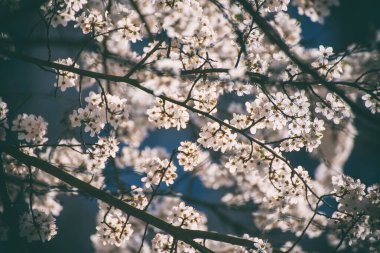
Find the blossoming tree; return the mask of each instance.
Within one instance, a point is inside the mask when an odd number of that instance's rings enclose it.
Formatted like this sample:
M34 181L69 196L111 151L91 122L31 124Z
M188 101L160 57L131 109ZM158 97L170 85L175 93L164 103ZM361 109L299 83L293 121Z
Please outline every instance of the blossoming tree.
M14 252L25 252L24 242L51 241L59 231L54 221L63 208L57 199L60 194L84 194L98 200L97 231L91 238L96 252L302 252L301 241L326 236L331 247L340 250L347 246L368 252L380 252L380 193L378 184L368 186L344 174L342 167L351 151L355 132L354 117L360 118L376 129L380 126L380 90L378 62L380 54L371 48L354 45L337 54L331 47L306 48L300 43L302 30L299 23L286 12L291 4L314 22L323 23L330 12L330 7L340 5L338 0L317 1L307 0L108 0L51 0L32 2L39 10L39 25L47 31L41 39L46 45L45 53L35 56L20 52L10 36L2 33L0 41L0 61L21 61L39 66L42 70L56 74L56 83L48 83L58 96L66 92L75 92L78 101L73 109L65 115L58 115L66 125L67 133L57 141L49 140L49 122L41 115L14 112L4 99L0 100L0 240L18 242L13 245ZM243 209L251 212L254 228L225 218L226 223L238 226L240 235L208 229L207 219L209 215L224 215L220 210ZM83 35L76 54L66 58L54 58L54 29L75 29ZM189 139L181 142L175 150L169 152L157 143L143 149L141 143L157 128L191 132ZM224 195L219 202L206 202L195 195L189 195L178 187L187 178L198 178L209 191L221 189ZM321 160L315 173L288 159L288 154L303 150L312 153ZM267 232L274 230L286 232L288 242L271 241ZM117 187L110 189L105 182L107 168L112 168ZM134 185L126 183L120 175L127 171L138 177ZM31 7L22 1L14 1L13 10ZM207 216L196 207L210 209Z

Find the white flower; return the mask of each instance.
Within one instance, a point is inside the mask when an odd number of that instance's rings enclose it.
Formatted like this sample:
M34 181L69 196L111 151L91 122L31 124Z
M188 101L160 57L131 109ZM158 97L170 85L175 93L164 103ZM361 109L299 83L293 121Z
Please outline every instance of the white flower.
M137 208L142 210L147 206L148 202L148 200L145 195L142 188L137 187L134 185L131 186L131 192L128 194L131 196L125 196L122 200L133 206Z
M50 214L47 214L38 210L33 210L33 213L24 213L20 218L19 222L20 236L26 238L28 242L41 240L42 242L49 241L57 234L57 230L55 222L55 218Z
M375 114L376 113L380 113L380 91L376 91L378 92L374 92L374 95L368 94L366 94L362 96L362 100L364 101L366 107L370 109L371 113Z
M24 140L27 142L37 144L42 144L46 142L48 138L44 138L47 132L47 127L48 123L40 116L21 114L22 115L17 115L16 119L12 122L13 124L11 130L18 132L18 140Z
M0 122L1 122L5 119L7 118L7 114L9 110L8 109L7 104L4 102L3 101L1 97L0 98Z
M264 1L264 6L266 11L271 12L283 11L287 11L287 5L289 4L290 0L267 0L269 1Z
M199 229L199 226L204 223L204 219L193 207L187 206L186 206L184 202L181 202L178 206L174 206L169 213L168 216L167 220L172 224L175 226L179 226L183 228L192 229L194 230Z
M108 122L115 130L124 122L128 120L129 113L127 109L126 99L121 99L116 96L108 94L105 97L100 94L96 94L95 92L90 92L89 96L84 99L89 104L84 108L79 108L78 110L74 110L72 114L69 116L71 123L72 127L80 127L84 122L85 126L84 131L89 132L92 137L99 133Z
M96 227L97 235L100 239L103 245L114 245L117 247L119 247L126 244L129 239L134 231L131 224L128 223L125 215L119 210L112 209L104 214L104 218L100 225Z
M116 26L118 29L114 35L113 34L112 39L119 42L119 43L124 40L130 40L131 42L135 42L142 39L141 32L140 33L141 26L132 21L133 15L133 14L137 15L134 13L129 13L129 15L125 17L124 17L117 21Z
M163 127L167 129L172 127L176 127L178 131L182 128L186 128L187 123L189 120L189 115L186 109L182 107L167 101L158 98L156 101L156 105L152 108L147 110L147 113L149 117L149 121L153 122L159 128Z
M177 156L179 164L183 166L185 171L190 171L194 169L200 162L200 151L198 146L194 143L187 141L180 143L180 147L178 149L179 152Z
M331 56L332 54L333 56L333 48L331 47L325 47L322 45L319 46L320 57L323 58L327 58Z
M79 75L68 71L58 70L57 71L57 82L53 85L56 87L61 89L61 91L65 91L66 89L71 87L75 87L79 85ZM74 63L72 59L70 58L66 58L68 59L59 59L55 61L56 63L64 65L72 66L76 68L80 67L79 66L78 64L73 65Z
M158 158L152 158L148 160L142 165L144 172L148 174L140 180L144 183L145 188L149 188L153 185L157 185L162 181L168 186L174 183L174 180L177 178L176 169L175 165L167 159L161 160Z
M351 117L351 111L348 105L338 97L338 96L331 93L328 93L324 102L317 102L317 106L315 110L318 113L320 113L324 115L327 119L333 121L335 124L339 124L342 119Z
M155 253L170 253L173 245L174 241L172 236L163 234L157 233L153 239L152 242L152 252ZM185 243L182 241L177 241L176 247L177 251L177 252L190 253L196 253L197 251L189 245Z
M105 35L102 35L107 31L109 27L108 13L106 10L103 15L99 10L93 9L92 9L88 11L88 13L84 12L78 17L76 19L77 24L73 27L79 27L81 28L83 33L86 34L92 32L93 32L96 37L97 41L102 41Z
M237 143L236 139L238 134L232 133L230 129L224 126L220 126L217 122L212 123L208 122L205 126L203 126L199 135L197 142L207 148L211 148L215 150L215 151L219 150L223 153L228 150L232 150L232 149L236 148Z

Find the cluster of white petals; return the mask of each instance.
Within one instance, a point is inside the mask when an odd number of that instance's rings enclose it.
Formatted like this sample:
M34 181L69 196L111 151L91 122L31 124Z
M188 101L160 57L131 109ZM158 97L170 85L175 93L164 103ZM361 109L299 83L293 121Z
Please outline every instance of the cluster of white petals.
M187 205L183 202L179 202L179 200L170 198L169 200L164 200L160 205L161 210L155 210L156 214L159 211L165 218L168 222L175 226L178 226L186 229L201 230L205 229L206 217L201 213L196 210L192 207ZM164 234L157 233L152 241L152 252L163 253L169 253L175 246L178 252L184 252L192 253L199 252L189 245L182 241L178 240L173 240L173 236ZM201 240L194 240L198 243L202 244Z
M144 184L144 188L149 188L153 186L153 185L157 185L161 182L163 182L168 186L174 183L174 180L177 178L176 167L172 162L167 159L162 160L158 158L155 158L157 157L146 160L142 165L141 164L142 168L141 170L146 173L146 176L141 179L141 180Z
M305 15L307 16L314 22L324 23L324 19L328 16L330 15L330 8L333 6L338 6L340 1L338 0L315 1L312 0L295 0L291 2L298 8L298 13L301 15Z
M48 123L41 116L37 116L32 114L28 115L24 113L17 116L13 121L11 130L18 132L18 140L24 140L29 143L38 144L44 144L47 140L46 136Z
M380 207L380 188L378 184L367 187L358 180L355 180L348 176L342 175L332 176L333 193L335 193L338 204L338 210L332 215L333 219L330 220L329 224L332 230L330 234L329 234L332 244L336 244L343 240L350 246L359 249L369 250L367 252L377 252L379 248L380 231L379 227L380 221L380 217L379 213ZM336 232L334 235L334 231L343 231L347 230L348 234L346 238L341 238Z
M339 124L341 120L347 118L351 118L351 111L347 104L344 102L337 96L329 92L326 96L325 100L321 102L317 102L317 105L315 110L317 113L321 113L323 115L329 120L333 121L335 124Z
M175 246L174 241L172 236L164 234L157 233L153 239L152 242L152 252L155 253L170 253L172 248L176 247L176 248L178 252L191 253L196 252L194 248L187 244L182 241L177 241Z
M251 240L253 243L254 248L252 249L248 249L244 247L240 246L234 248L231 252L236 253L272 253L273 251L272 246L267 242L259 238L255 237L251 237L247 234L244 234L243 237L245 239Z
M113 209L112 207L106 207L102 205L103 208L98 216L104 216L100 223L96 228L97 232L97 236L99 237L101 242L105 245L114 245L118 247L127 243L131 236L134 231L131 224L128 223L127 216L117 209Z
M204 217L199 213L192 207L190 206L186 206L185 202L181 202L178 206L174 206L168 214L167 219L169 222L175 226L179 226L185 228L194 230L199 229L199 225L204 223Z
M270 1L265 1L264 0L263 5L266 11L271 12L283 11L287 11L287 5L289 4L290 0L268 0Z
M78 87L79 83L79 75L71 72L67 71L58 70L57 81L55 84L55 87L60 88L62 92L63 90L64 92L67 88L74 87ZM54 62L56 63L71 66L78 68L79 66L78 64L74 63L72 59L70 58L66 58L68 59L59 59Z
M82 10L84 5L87 3L87 0L69 0L65 1L59 0L61 1L50 0L40 8L47 13L47 17L50 23L54 28L60 25L65 26L67 26L68 22L76 20L75 19L76 13Z
M109 157L115 157L119 149L118 144L119 144L116 138L111 136L109 137L101 137L97 142L91 149L90 152L89 159L86 164L88 169L91 171L98 171L104 168L105 168L105 164Z
M199 143L206 148L211 148L216 151L219 150L224 153L228 150L234 149L237 143L237 133L232 133L231 129L227 128L226 126L222 126L216 122L212 123L208 122L207 125L203 126L200 133L199 132L199 137L197 141Z
M7 116L9 110L7 105L1 98L0 96L0 122L1 122L8 117Z
M327 79L327 80L331 80L340 78L343 72L341 59L337 58L333 60L332 61L331 56L333 56L333 48L331 47L325 47L322 45L319 46L319 51L316 52L316 60L310 65L316 69L317 69L319 74Z
M379 91L374 92L374 94L376 95L366 94L362 96L362 100L364 101L366 107L370 109L372 113L380 113L380 102L378 97L380 93Z
M96 9L91 9L87 12L82 12L82 14L77 18L76 19L76 23L75 27L79 27L81 28L83 33L86 34L91 33L95 36L98 41L102 41L104 37L104 35L109 29L109 27L108 12L106 11L103 13Z
M51 214L47 214L38 210L34 210L30 213L25 213L20 217L19 222L20 237L26 237L27 242L36 241L43 241L41 242L50 241L57 233L57 228L55 222L55 218Z
M6 118L7 120L7 115L9 111L7 104L7 103L4 102L0 96L0 141L4 141L6 138L6 133L5 129L8 128L8 124Z
M152 108L146 111L149 117L149 121L153 122L156 125L160 128L163 127L167 129L169 128L176 127L178 131L182 128L186 128L187 124L189 120L189 115L186 109L182 107L167 101L160 99L156 99L156 105Z
M179 152L177 156L178 161L181 166L183 166L185 171L190 171L194 169L194 167L199 166L201 153L196 143L194 143L187 141L185 141L180 143L180 145L178 149Z
M115 130L119 127L121 123L127 120L129 115L126 103L126 99L116 96L108 94L107 95L97 94L94 92L90 92L89 96L84 100L87 102L87 106L84 108L79 108L78 110L74 110L70 117L71 125L74 127L80 127L83 123L85 126L84 131L89 132L92 137L99 133L104 128L107 123L111 125Z
M128 196L124 196L123 200L132 206L137 208L140 209L144 209L148 204L148 200L144 193L143 189L139 187L132 185L131 187L131 191L130 191Z

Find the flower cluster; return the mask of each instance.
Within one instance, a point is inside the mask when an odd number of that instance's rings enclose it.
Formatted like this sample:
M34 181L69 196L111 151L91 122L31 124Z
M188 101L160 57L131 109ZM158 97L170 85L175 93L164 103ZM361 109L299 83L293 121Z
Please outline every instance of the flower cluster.
M161 181L165 183L167 186L174 183L174 181L177 177L176 168L174 164L167 159L162 160L158 158L152 158L148 160L142 165L142 171L144 171L147 175L140 180L144 183L144 188L149 188L153 185L158 185Z
M66 26L69 21L74 21L76 13L82 10L84 5L87 3L87 0L70 0L66 1L58 0L59 1L53 0L51 0L41 7L42 10L47 13L48 22L55 28L59 25Z
M178 131L182 128L186 128L187 123L189 120L189 115L185 108L179 106L172 103L158 98L156 101L156 105L152 108L146 111L149 117L149 121L153 122L156 125L160 128L163 127L167 129L172 127L176 127Z
M322 102L317 102L315 111L324 115L327 119L332 121L336 124L340 123L342 119L351 117L351 111L347 104L344 102L337 96L331 93L326 94L326 99Z
M89 104L84 108L80 108L74 111L70 116L71 125L74 127L80 127L83 122L85 125L84 131L89 132L92 137L99 133L104 127L106 123L109 123L113 128L117 129L120 125L120 124L128 119L128 112L126 103L126 99L121 99L118 97L113 95L107 94L105 96L101 94L97 94L94 92L90 92L89 96L84 100Z
M0 141L4 141L6 137L6 134L5 129L8 128L7 118L8 110L9 112L8 107L6 103L2 101L2 99L0 96Z
M326 78L327 80L331 80L339 78L342 74L343 72L341 60L337 59L333 60L330 60L330 58L333 54L333 50L332 47L327 47L327 48L320 44L319 49L319 50L316 54L316 61L315 61L311 64L314 68L318 70L319 74Z
M12 175L15 175L22 178L26 178L29 174L29 170L28 166L18 161L12 157L8 155L3 154L2 156L4 169L6 173L8 173ZM23 148L22 151L26 154L30 155L34 155L34 153L32 149L28 148ZM34 172L36 168L32 167L32 172Z
M55 218L51 214L47 214L38 210L34 210L30 213L24 213L20 218L19 223L20 236L25 237L28 242L41 240L42 242L49 241L57 234L57 228L55 222Z
M91 171L98 171L104 168L105 168L105 164L108 158L111 157L115 157L118 150L119 150L117 138L110 136L108 137L101 137L97 142L91 149L90 158L91 158L87 163L87 168Z
M187 244L182 241L177 241L176 243L178 244L174 245L174 241L172 236L164 234L157 233L153 239L152 242L152 252L157 253L170 253L175 246L178 252L182 252L191 253L196 251L191 246Z
M8 111L9 111L6 103L0 98L0 122L4 121L7 117L7 115Z
M375 93L374 91L374 95L366 94L362 96L362 100L365 102L365 106L370 109L372 113L380 113L380 103L379 99L380 91L376 91Z
M177 198L164 199L161 204L161 208L159 216L163 215L164 219L175 226L179 226L183 228L201 230L205 228L206 217L200 213L190 206L186 206L184 202L179 202ZM173 236L164 234L157 233L152 241L152 252L166 253L170 253L171 249L175 247L178 252L189 252L187 253L197 252L194 248L180 240L173 240ZM198 243L202 244L201 240L194 240Z
M97 235L100 239L103 244L106 245L110 244L119 247L127 243L131 236L134 231L131 224L129 224L126 215L121 212L121 211L117 209L113 209L112 207L108 207L104 209L108 210L106 211L102 210L103 214L103 219L100 223L96 228L97 232Z
M271 128L274 130L282 130L289 122L291 123L298 119L302 121L307 121L308 117L310 104L304 92L296 92L292 97L280 92L278 92L272 96L268 96L263 93L259 93L255 100L252 102L246 102L246 109L249 114L249 119L252 125L250 128L251 133L255 134L258 129Z
M148 204L148 200L145 195L142 188L137 187L133 185L131 187L131 191L130 191L128 196L124 196L123 201L124 201L131 205L139 209L144 209Z
M117 30L113 35L112 39L118 41L128 40L134 42L136 42L136 40L141 40L142 38L140 30L141 29L141 25L135 23L134 20L136 17L137 13L133 12L129 14L129 15L118 20L116 24Z
M46 142L48 138L44 137L46 136L48 123L40 116L23 114L17 116L13 121L11 130L18 132L18 140L24 140L29 143L38 144L42 144Z
M197 1L191 0L186 1L181 1L175 2L171 9L168 3L164 8L166 13L164 17L162 26L166 31L169 37L173 37L177 38L188 37L195 35L201 24L202 10L200 5Z
M247 248L240 246L235 247L232 252L237 253L246 253L250 252L255 253L272 253L272 246L267 242L259 238L255 237L251 237L247 234L244 234L243 237L245 239L251 240L255 249L248 250Z
M68 71L58 70L57 71L57 81L54 86L61 89L61 91L65 91L67 88L74 87L78 87L79 75ZM56 63L71 66L78 68L79 66L78 64L74 64L73 60L70 58L66 58L68 59L59 59L55 61Z
M181 202L178 206L174 206L167 216L167 220L172 224L175 226L179 226L183 228L192 229L194 230L199 229L200 224L204 224L204 219L194 208L190 206L186 206L184 202Z
M231 123L240 128L244 129L249 127L252 134L257 134L258 130L262 130L270 128L278 131L283 130L284 138L280 145L282 151L298 151L304 147L310 152L320 145L323 135L322 133L325 129L323 121L317 118L312 118L310 110L310 102L304 91L297 92L292 95L289 95L279 92L271 96L259 93L256 99L252 102L246 102L246 109L249 114L248 116L240 115L235 115Z
M359 213L365 206L361 202L365 195L365 185L360 182L360 180L355 180L347 176L342 175L338 176L332 176L332 183L334 188L333 193L337 194L337 200L339 204L338 208L342 211L355 214Z
M147 87L154 91L155 95L163 95L171 96L174 94L178 94L178 92L180 88L180 81L177 79L167 76L156 76L152 78L150 78L143 83L145 87ZM158 99L155 104L159 104L161 103ZM162 66L161 66L157 69L161 69Z
M320 120L316 118L312 121L308 118L305 120L296 120L289 124L289 132L292 136L280 143L280 149L284 151L299 151L301 148L306 147L307 151L311 152L315 149L321 144L321 140L323 136L323 132L325 129L324 125L324 121Z
M291 0L270 0L268 1L264 1L263 5L266 11L270 12L285 11L287 10L287 7L290 1Z
M301 15L305 15L307 16L314 22L324 23L324 19L328 16L330 15L330 8L333 6L338 6L339 4L339 0L314 1L312 0L296 0L291 2L298 8L298 13Z
M370 251L368 252L376 252L379 246L378 242L380 238L380 231L379 227L380 223L380 218L379 214L380 206L380 188L378 184L373 185L368 188L358 180L355 180L348 176L342 175L332 177L333 193L336 197L338 204L338 211L334 212L329 225L332 229L332 233L330 235L331 243L337 245L342 239L355 249L365 249ZM334 233L334 231L348 231L347 238L339 238L338 233Z
M197 142L207 148L211 148L215 150L215 151L220 150L224 153L228 150L234 149L237 143L237 133L232 133L230 129L225 126L221 126L220 124L216 122L212 123L208 122L205 126L203 126L199 135Z
M186 171L190 171L194 169L200 162L200 151L198 146L194 143L187 141L180 143L180 147L178 149L179 152L177 156L179 164L184 167L185 172Z
M301 38L301 29L300 25L297 20L292 18L287 14L283 12L278 12L280 13L277 13L273 22L272 23L283 39L288 45L292 46L296 45L300 42Z
M204 86L200 86L193 90L192 95L192 99L194 102L194 108L199 110L202 111L213 114L217 112L217 105L218 93L217 88L213 85L209 85L211 86L202 85Z
M269 174L269 179L273 185L276 190L271 197L270 195L265 199L270 203L282 200L290 204L297 204L300 199L304 197L305 193L310 194L310 192L306 191L308 185L310 188L310 178L307 171L300 166L294 169L294 173L289 167L284 166L282 162L272 162L272 170Z
M99 41L103 40L105 34L109 28L109 21L108 14L107 10L103 15L99 10L95 9L92 9L87 12L82 12L82 14L76 19L77 25L76 23L75 27L79 27L81 28L83 33L87 34L91 32L94 37Z

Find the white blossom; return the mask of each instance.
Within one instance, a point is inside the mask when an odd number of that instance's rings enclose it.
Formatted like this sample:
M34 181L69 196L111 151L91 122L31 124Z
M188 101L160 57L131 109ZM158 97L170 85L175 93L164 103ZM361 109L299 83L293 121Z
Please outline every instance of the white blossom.
M200 152L199 148L196 144L191 142L186 141L180 143L180 147L178 149L179 152L177 156L179 164L183 166L185 171L190 171L194 169L200 162Z
M55 218L51 214L47 214L38 210L33 210L33 212L28 213L24 213L20 218L19 222L20 236L25 237L28 242L41 240L42 242L49 241L57 234L57 228L55 222Z
M19 114L13 121L11 130L17 132L19 140L24 140L27 142L37 144L41 144L45 143L48 139L44 136L47 134L47 129L48 123L40 116L23 114Z
M68 88L73 87L77 87L79 84L79 75L68 71L57 70L57 82L53 85L56 87L61 89L61 91L64 91ZM73 60L70 58L66 58L68 59L59 59L55 61L56 63L64 65L71 66L76 68L80 68L78 64L74 64Z
M167 129L172 127L176 127L178 131L182 128L186 128L187 123L189 120L189 115L186 109L182 107L167 101L160 99L156 99L156 105L152 108L146 111L149 117L149 121L151 121L160 128L163 127Z
M177 177L176 170L176 168L171 161L170 163L168 159L161 160L158 158L152 158L142 164L143 170L146 174L147 175L140 180L144 183L145 188L149 188L154 185L158 185L161 181L165 183L168 186L174 183L174 181Z

